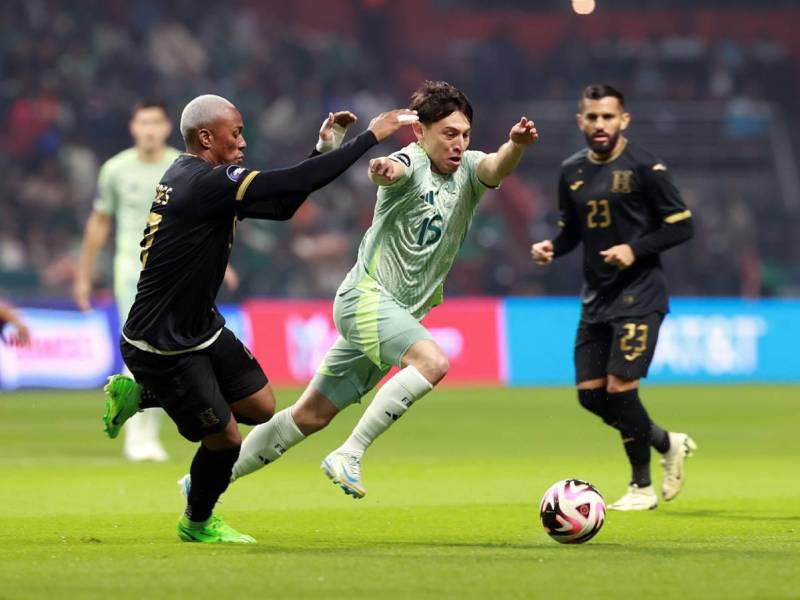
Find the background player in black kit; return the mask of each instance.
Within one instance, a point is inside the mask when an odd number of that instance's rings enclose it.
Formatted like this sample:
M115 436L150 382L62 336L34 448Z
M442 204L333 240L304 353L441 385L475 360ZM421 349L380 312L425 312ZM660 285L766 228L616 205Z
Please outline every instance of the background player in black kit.
M118 380L111 394L116 404L110 415L115 427L136 410L157 401L177 425L181 434L190 441L201 442L191 466L192 484L185 513L178 522L178 534L183 541L253 543L253 538L235 531L212 513L213 506L228 485L242 440L236 423L258 424L271 418L276 402L265 374L248 349L228 329L214 304L228 261L238 222L245 218L288 220L311 192L329 183L373 146L413 119L411 110L392 111L374 119L367 130L337 150L313 157L291 168L261 172L241 166L245 147L242 118L232 103L218 96L206 95L194 99L184 108L180 128L188 149L170 166L158 185L142 241L141 268L136 299L123 329L121 344L123 359L147 394L140 399L137 385L129 380ZM350 112L331 114L322 131L331 135L335 121L345 128L356 120Z
M533 244L531 252L535 262L545 265L584 242L582 312L576 339L574 359L579 400L582 406L619 431L633 472L627 494L608 507L617 510L645 510L657 507L657 497L650 478L650 445L662 454L663 475L662 497L671 501L683 488L685 460L697 446L687 434L667 432L652 422L638 395L639 380L646 375L655 350L660 325L669 309L665 277L658 254L693 237L692 217L663 162L622 136L630 121L622 93L608 85L591 85L584 90L576 118L589 146L563 162L559 183L560 234L554 239Z

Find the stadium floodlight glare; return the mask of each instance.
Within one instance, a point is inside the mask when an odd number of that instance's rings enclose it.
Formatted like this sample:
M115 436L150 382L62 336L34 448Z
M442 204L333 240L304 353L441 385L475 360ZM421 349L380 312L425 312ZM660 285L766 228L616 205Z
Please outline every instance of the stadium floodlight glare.
M572 0L572 6L575 13L581 15L588 15L593 13L595 9L596 5L596 0Z

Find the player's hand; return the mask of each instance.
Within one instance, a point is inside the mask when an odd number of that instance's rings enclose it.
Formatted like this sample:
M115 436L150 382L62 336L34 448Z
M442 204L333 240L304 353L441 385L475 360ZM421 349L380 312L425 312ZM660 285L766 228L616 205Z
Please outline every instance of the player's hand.
M400 165L394 161L385 157L369 160L368 175L380 177L388 184L393 183L400 178L401 172Z
M29 346L31 341L31 336L29 328L22 321L16 321L11 323L17 331L9 339L10 344L18 346Z
M635 261L635 256L633 250L629 244L622 244L620 245L616 245L606 250L600 252L600 255L604 257L604 262L614 266L621 270L630 267Z
M531 255L535 263L541 265L549 264L554 259L554 248L551 240L546 240L533 244L531 248Z
M77 275L73 285L73 298L78 308L82 311L89 311L91 308L91 281L83 276Z
M418 121L417 112L407 109L399 109L380 114L371 121L368 128L375 135L379 142L390 136L402 127Z
M340 111L335 113L331 112L328 117L322 124L319 133L319 138L325 145L334 141L334 127L337 126L342 130L342 135L349 127L357 122L357 116L349 111Z
M529 121L526 117L523 116L518 123L515 124L510 131L509 138L512 143L525 146L535 143L539 137L533 121Z

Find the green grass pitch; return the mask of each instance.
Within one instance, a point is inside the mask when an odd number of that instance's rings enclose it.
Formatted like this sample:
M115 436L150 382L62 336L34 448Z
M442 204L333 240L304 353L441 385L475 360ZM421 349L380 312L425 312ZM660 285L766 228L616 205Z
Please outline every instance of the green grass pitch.
M605 527L595 539L583 546L560 546L546 537L538 521L537 504L546 487L560 478L577 477L592 481L610 502L624 491L628 469L617 435L580 409L571 389L442 389L425 398L370 450L363 465L368 497L356 502L331 485L318 468L322 457L342 440L362 411L349 408L331 427L290 452L283 460L230 487L217 511L234 526L257 537L259 544L251 547L207 546L179 543L174 526L183 506L174 482L185 472L193 450L165 423L170 462L163 464L129 464L120 459L121 442L105 439L100 427L100 392L29 392L0 395L0 599L35 598L514 598L574 597L585 598L800 598L800 420L800 388L774 386L645 388L643 396L654 418L664 426L691 432L701 448L688 465L687 487L678 499L646 514L609 513ZM297 390L279 390L280 406L294 399ZM653 459L655 482L660 483L660 468Z

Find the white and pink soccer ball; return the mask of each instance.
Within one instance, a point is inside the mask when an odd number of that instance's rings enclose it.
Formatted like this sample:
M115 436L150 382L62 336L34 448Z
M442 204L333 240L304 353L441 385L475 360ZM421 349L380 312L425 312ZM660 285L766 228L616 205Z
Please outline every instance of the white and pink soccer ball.
M602 527L605 519L605 504L602 496L592 484L576 479L566 479L556 483L549 488L542 499L540 506L540 517L545 530L557 542L567 544L580 544L588 541L596 535Z

